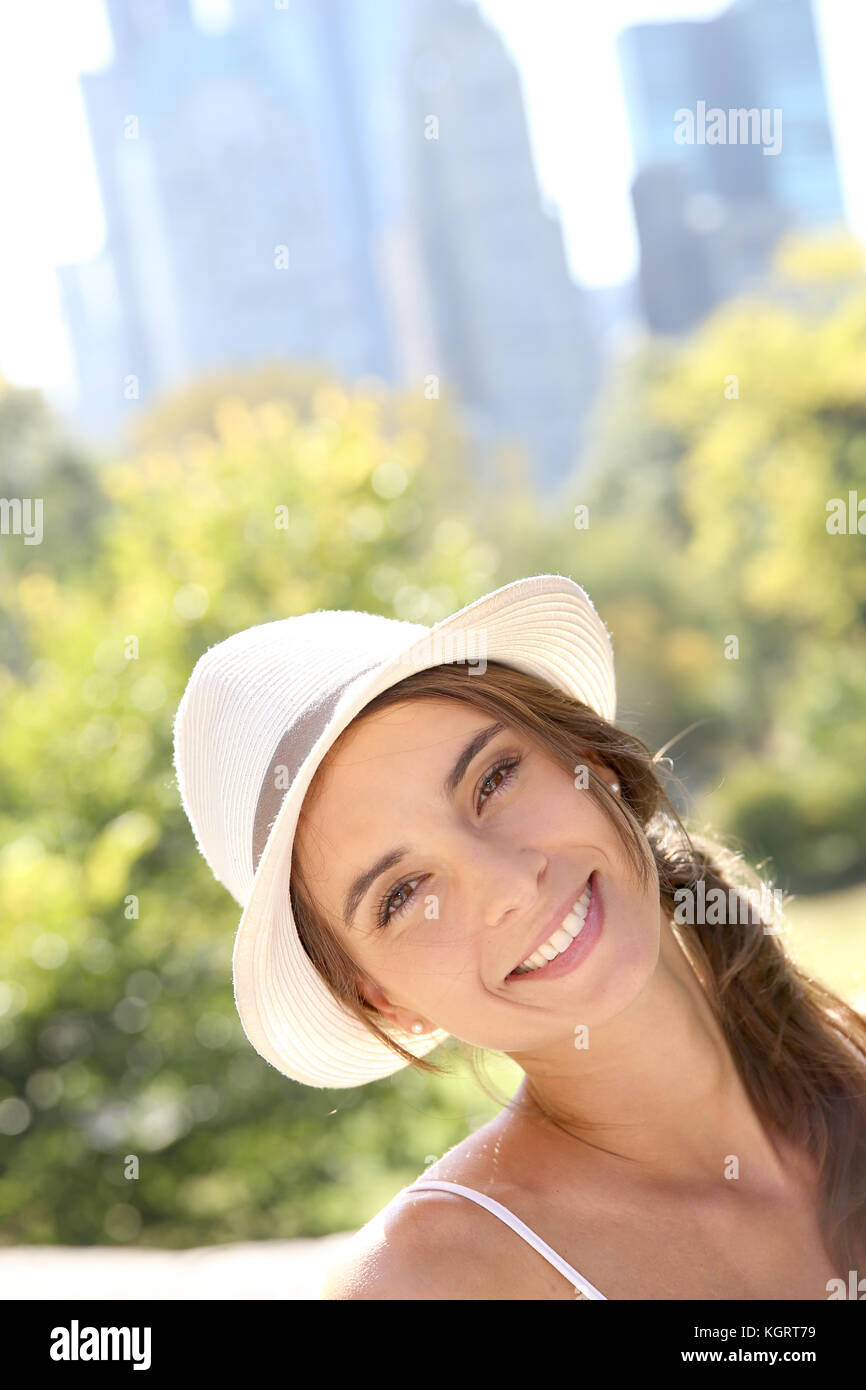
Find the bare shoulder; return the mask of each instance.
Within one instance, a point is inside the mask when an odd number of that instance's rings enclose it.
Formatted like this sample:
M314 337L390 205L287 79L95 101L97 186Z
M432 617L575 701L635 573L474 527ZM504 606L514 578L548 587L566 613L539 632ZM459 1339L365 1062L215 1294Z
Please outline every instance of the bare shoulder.
M353 1236L341 1260L330 1270L319 1297L328 1300L427 1300L489 1298L500 1296L493 1290L484 1253L484 1232L479 1232L463 1207L469 1205L456 1194L431 1190L413 1191L405 1189Z
M409 1187L404 1189L352 1238L342 1259L330 1271L319 1297L328 1300L508 1300L576 1298L567 1280L500 1219L461 1193ZM422 1176L460 1184L495 1197L504 1196L490 1180L489 1153L496 1134L495 1124L487 1125L466 1139L429 1167Z

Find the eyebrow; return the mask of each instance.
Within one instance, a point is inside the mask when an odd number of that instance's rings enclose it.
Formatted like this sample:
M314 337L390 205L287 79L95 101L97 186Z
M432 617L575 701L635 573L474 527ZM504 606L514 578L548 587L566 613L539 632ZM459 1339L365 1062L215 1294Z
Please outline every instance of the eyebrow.
M344 922L350 926L358 906L374 882L383 874L402 860L409 852L408 846L400 846L389 851L354 879L347 892L344 904ZM498 721L477 732L463 748L443 783L442 791L449 800L453 798L469 766L475 758L490 741L505 729L505 724Z

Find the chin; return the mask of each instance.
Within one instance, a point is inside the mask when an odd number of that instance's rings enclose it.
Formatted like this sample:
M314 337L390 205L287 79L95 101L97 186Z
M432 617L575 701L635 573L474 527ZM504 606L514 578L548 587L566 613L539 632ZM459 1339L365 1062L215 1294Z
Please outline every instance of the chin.
M635 922L631 931L621 938L614 938L613 946L599 962L602 967L598 972L591 997L585 997L586 1022L600 1024L611 1021L626 1010L642 995L653 979L659 964L660 950L660 920L657 913L651 922Z

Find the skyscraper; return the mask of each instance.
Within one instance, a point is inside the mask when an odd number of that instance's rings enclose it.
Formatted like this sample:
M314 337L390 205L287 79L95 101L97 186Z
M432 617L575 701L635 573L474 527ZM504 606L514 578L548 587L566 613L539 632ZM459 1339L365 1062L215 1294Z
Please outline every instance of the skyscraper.
M677 332L698 322L713 304L762 279L780 234L788 227L830 224L843 221L843 206L810 0L739 0L712 20L636 25L619 35L619 53L638 174L632 193L640 240L644 312L651 328L663 332ZM694 118L691 134L683 112Z
M372 373L393 385L420 390L432 374L482 441L507 437L524 441L538 475L553 480L572 465L593 380L591 335L584 297L568 276L559 223L543 211L529 149L518 75L496 32L466 0L294 0L290 8L235 0L233 25L221 34L205 34L194 25L185 0L107 0L117 56L110 68L82 79L108 226L103 275L96 265L61 269L88 424L103 432L119 423L130 399L143 402L207 369L273 357L326 364L348 380ZM117 304L113 315L99 286L114 279Z
M595 382L587 300L568 275L560 223L542 211L524 117L518 74L497 33L472 5L436 0L420 16L413 47L409 115L406 127L412 218L420 232L422 259L430 289L436 341L445 382L458 382L481 430L532 439L542 477L551 482L566 473L579 446L579 426Z
M85 400L91 424L103 429L117 424L127 399L146 401L202 370L273 356L319 360L351 375L384 368L385 345L361 275L324 177L337 150L315 147L322 133L305 108L306 89L290 81L279 55L255 29L241 25L222 35L205 35L195 27L182 0L108 0L117 56L111 68L82 78L107 224L106 254L116 277L120 313L115 371ZM98 322L79 342L78 360L86 363L100 340ZM69 301L81 281L78 267L60 272ZM89 314L79 316L94 323L98 311L91 301ZM131 377L140 393L130 397L125 387Z

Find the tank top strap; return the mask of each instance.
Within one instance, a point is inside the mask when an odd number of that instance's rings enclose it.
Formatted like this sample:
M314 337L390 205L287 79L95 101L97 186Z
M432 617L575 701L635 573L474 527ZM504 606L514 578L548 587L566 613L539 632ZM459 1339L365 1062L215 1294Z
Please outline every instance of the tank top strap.
M502 1204L477 1190L450 1181L421 1178L404 1190L410 1192L422 1189L449 1191L469 1198L498 1217L538 1252L588 1299L608 1301L605 1296L572 1267L529 1227Z

